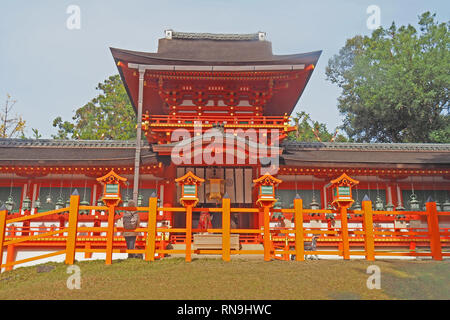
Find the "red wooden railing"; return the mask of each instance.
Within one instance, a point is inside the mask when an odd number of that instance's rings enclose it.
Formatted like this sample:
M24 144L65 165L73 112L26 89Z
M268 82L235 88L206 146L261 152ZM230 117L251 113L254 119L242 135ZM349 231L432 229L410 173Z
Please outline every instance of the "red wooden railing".
M209 233L222 234L222 247L214 250L199 250L190 248L192 243L186 244L186 235L202 231L194 228L179 228L157 227L158 212L170 212L174 214L186 214L187 207L157 207L157 198L149 198L149 207L119 207L110 209L104 206L79 206L79 196L71 196L70 207L31 215L15 216L8 216L6 211L0 211L0 267L10 271L15 265L65 254L65 264L74 264L76 252L83 252L88 259L95 252L106 253L105 264L112 264L113 253L143 253L146 261L152 261L156 258L162 258L167 254L185 254L186 260L190 262L190 254L220 254L227 262L233 254L254 254L263 255L266 260L271 258L286 260L293 254L298 261L304 260L304 255L327 255L340 256L346 259L352 256L364 256L368 260L373 260L378 256L428 256L435 260L441 260L445 256L450 256L450 228L439 228L439 217L449 216L450 212L437 212L435 202L426 203L426 211L373 211L371 201L364 201L362 210L349 211L351 223L361 223L361 227L343 228L332 227L318 228L305 226L312 220L321 220L327 214L333 213L336 221L340 220L339 210L327 210L303 209L302 199L294 199L294 209L271 209L270 214L274 223L273 212L280 212L288 219L294 222L292 227L270 227L266 229L230 229L230 213L262 215L262 208L230 208L229 199L223 199L222 208L200 209L222 213L222 228L208 229ZM138 211L147 222L147 227L135 229L144 236L138 236L136 250L127 250L123 237L118 235L123 229L115 227L114 222L121 216L114 213L122 210ZM104 211L114 215L113 224L106 227L80 227L80 210ZM427 228L396 228L374 227L374 222L392 222L399 215L405 216L407 221L416 220L426 216ZM31 246L37 248L51 248L60 250L30 258L14 261L14 249L21 246ZM68 211L68 222L59 226L45 227L33 227L29 225L30 221L61 214ZM240 234L240 244L256 243L261 244L267 235L270 240L269 245L260 250L230 249L230 234ZM304 243L311 240L312 235L319 235L316 251L305 251ZM185 243L186 249L166 249L167 243ZM2 261L5 248L7 253L6 263ZM22 223L26 225L14 226L13 223ZM312 213L320 215L311 217Z

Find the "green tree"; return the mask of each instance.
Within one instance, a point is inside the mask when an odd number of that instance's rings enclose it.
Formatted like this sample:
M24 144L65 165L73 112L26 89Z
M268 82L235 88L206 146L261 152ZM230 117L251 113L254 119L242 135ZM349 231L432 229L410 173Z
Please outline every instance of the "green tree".
M112 140L128 140L136 138L136 116L125 89L119 75L114 75L105 80L103 83L99 83L96 89L101 91L101 93L76 111L72 122L67 121L63 121L61 117L54 118L53 126L58 128L57 134L51 136L55 139L72 139L95 140L101 140L105 139Z
M293 121L296 128L296 132L291 132L288 136L289 140L297 141L312 142L316 141L325 142L331 142L336 141L343 142L347 141L346 137L342 135L338 134L338 130L337 128L333 134L328 131L326 125L317 121L312 121L310 115L303 111L301 112L297 112L295 117L292 118Z
M343 128L350 139L361 142L450 142L449 90L450 82L450 35L449 30L450 22L440 24L435 20L435 16L427 12L419 16L419 32L412 25L397 27L394 22L387 30L381 27L372 32L371 36L356 36L348 40L339 53L330 59L326 71L327 79L343 89L338 101L339 112L344 116Z

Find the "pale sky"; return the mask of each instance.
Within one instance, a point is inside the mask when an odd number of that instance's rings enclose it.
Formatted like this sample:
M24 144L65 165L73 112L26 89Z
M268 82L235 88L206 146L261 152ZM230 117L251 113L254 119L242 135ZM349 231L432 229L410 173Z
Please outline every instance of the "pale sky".
M71 120L75 110L89 101L97 94L96 85L117 71L108 47L115 47L132 50L156 52L158 39L163 37L165 29L188 32L233 33L252 33L263 30L271 42L274 54L288 54L324 50L316 68L294 112L302 109L311 114L313 119L326 123L330 131L343 122L337 108L337 101L340 91L338 87L325 80L325 68L330 58L339 51L347 39L358 34L367 35L372 31L367 28L366 22L370 15L366 13L368 6L376 5L380 8L381 26L389 26L394 20L398 26L408 24L417 25L417 16L426 11L436 13L438 22L449 21L450 1L440 0L414 1L394 0L287 1L219 0L156 1L118 0L61 1L0 0L0 106L5 102L7 92L17 101L14 111L27 121L27 136L32 136L31 128L38 128L44 138L50 138L56 131L52 124L54 118L61 115L64 120ZM70 14L65 12L70 5L78 5L81 11L80 29L70 30L65 26Z

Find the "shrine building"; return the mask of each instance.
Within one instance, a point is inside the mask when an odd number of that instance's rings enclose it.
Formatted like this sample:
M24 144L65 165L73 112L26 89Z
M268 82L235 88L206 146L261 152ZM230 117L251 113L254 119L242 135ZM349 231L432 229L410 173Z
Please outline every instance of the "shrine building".
M290 118L296 105L304 92L318 62L321 51L283 55L275 55L265 33L233 34L185 33L167 30L159 43L157 52L143 52L111 48L112 57L140 122L138 126L142 135L141 144L134 141L29 140L15 139L0 139L0 200L11 214L32 214L66 206L70 196L76 189L80 195L82 205L98 205L102 190L96 179L112 171L127 179L127 186L121 189L124 202L133 197L133 187L137 191L138 206L147 206L149 197L155 193L161 207L180 206L181 190L174 181L190 171L205 181L198 190L198 208L213 208L220 205L221 197L228 196L233 207L253 208L258 197L252 183L267 171L282 181L276 190L277 202L275 207L291 208L296 194L302 198L305 208L328 208L332 198L329 182L344 173L360 182L353 190L354 208L359 206L363 197L367 195L379 209L394 210L410 209L416 206L423 208L429 196L436 200L438 211L450 211L450 144L302 142L290 141L288 135L296 130ZM241 228L261 228L262 222L258 215L240 215L236 223ZM164 218L165 224L172 227L184 227L185 217L168 213ZM212 224L215 229L221 226L221 213L212 213ZM198 225L200 212L193 212L192 225ZM85 221L90 222L91 212L85 212Z

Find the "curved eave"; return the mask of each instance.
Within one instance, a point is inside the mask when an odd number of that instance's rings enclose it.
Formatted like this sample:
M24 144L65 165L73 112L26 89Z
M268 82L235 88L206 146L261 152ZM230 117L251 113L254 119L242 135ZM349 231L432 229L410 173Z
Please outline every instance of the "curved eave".
M267 64L311 64L316 65L322 51L316 51L305 53L286 55L273 55L267 59L257 59L253 60L236 58L236 59L225 60L209 59L186 59L171 57L158 53L154 53L134 51L115 48L109 48L117 64L118 61L125 61L129 63L152 65L162 65L166 64L181 65L228 65L233 66Z
M137 81L131 81L130 77L125 76L123 68L118 66L118 62L122 62L128 69L128 64L147 66L156 66L160 65L179 66L227 66L231 67L254 66L262 67L267 66L275 70L277 65L284 66L295 66L302 65L307 66L311 65L316 66L318 60L322 51L316 51L307 53L287 55L272 55L271 59L248 61L249 60L233 61L211 61L187 59L175 59L166 57L162 54L141 52L112 48L110 48L121 77L134 109L136 110L137 100ZM294 81L286 93L275 95L266 105L264 114L268 116L283 115L284 113L291 114L302 94L312 74L314 68L308 68L300 78ZM146 93L144 93L144 109L150 110L152 114L164 114L163 109L163 101L161 101L154 92L148 94L151 98L151 103L146 106L145 99ZM235 69L238 73L239 68Z

